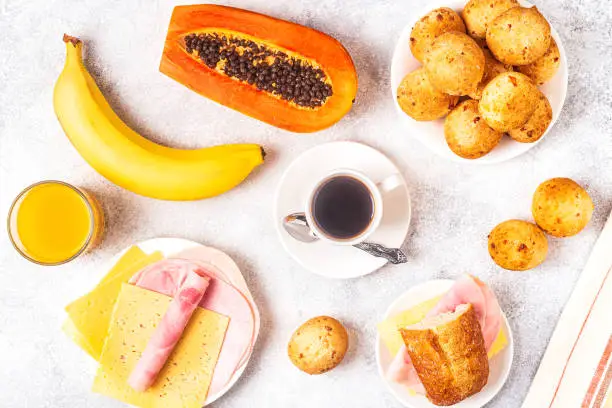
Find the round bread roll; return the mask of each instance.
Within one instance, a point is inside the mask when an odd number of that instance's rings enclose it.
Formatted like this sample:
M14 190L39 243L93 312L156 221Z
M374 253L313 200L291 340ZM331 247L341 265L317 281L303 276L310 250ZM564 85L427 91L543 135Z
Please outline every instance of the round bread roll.
M506 132L520 127L525 124L534 112L540 95L540 92L530 79L524 75L516 72L506 72L498 75L489 82L484 89L479 104L479 111L488 124L494 129L500 132Z
M331 317L325 316L320 316L311 319L302 324L293 334L288 345L288 354L291 361L297 368L311 375L324 373L336 367L343 359L348 348L348 335L346 330L342 324L337 320Z
M548 250L548 243L545 234L534 224L520 220L508 220L496 226L491 232L488 237L488 244L489 254L496 264L505 269L516 271L523 271L531 269L539 265L545 260Z
M545 133L552 120L553 114L551 106L545 95L539 90L540 94L534 112L525 124L519 128L508 131L509 136L516 141L523 143L532 143L538 141Z
M550 47L551 37L550 25L535 7L528 8L520 7L514 7L501 14L490 24L486 34L486 38L489 49L498 60L504 63L514 65L525 65L530 64L541 58Z
M434 87L444 93L461 96L475 91L483 76L485 67L485 59L483 51L473 39L466 34L459 32L448 32L437 37L434 41L431 50L425 55L424 64L429 78Z
M457 104L459 97L442 93L433 87L426 73L425 69L422 67L405 76L398 88L397 97L398 103L401 109L412 118L418 121L431 121L446 116L455 105Z
M509 72L513 71L513 67L510 65L504 64L495 59L488 49L482 49L485 56L485 68L483 77L476 90L468 95L473 99L481 100L482 93L487 84L495 77L500 74L504 72Z
M530 64L517 67L518 71L531 78L534 83L541 85L550 80L554 76L558 69L560 64L560 53L555 40L551 38L551 43L549 48L541 58Z
M494 130L485 123L481 118L478 108L478 102L474 100L466 100L461 103L447 116L444 126L444 132L447 144L452 151L459 156L468 159L476 159L485 155L495 148L501 139L503 134Z
M518 7L519 5L518 0L469 0L461 14L466 26L468 34L476 38L485 38L487 29L490 23L501 14L513 7Z
M536 222L545 232L556 237L569 237L577 234L587 225L591 218L594 210L594 205L588 193L578 184L574 181L568 178L554 178L544 182L538 186L533 196L532 209L533 216Z
M447 7L444 7L433 10L419 20L412 29L410 37L410 48L413 55L418 61L423 62L424 57L431 47L432 43L436 37L446 32L457 31L465 33L466 29L463 21L459 15L453 10Z

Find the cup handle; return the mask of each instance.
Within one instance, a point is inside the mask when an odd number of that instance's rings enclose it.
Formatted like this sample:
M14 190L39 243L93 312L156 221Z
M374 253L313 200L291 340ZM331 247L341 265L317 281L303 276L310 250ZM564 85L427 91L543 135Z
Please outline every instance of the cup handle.
M402 185L404 181L402 175L398 173L392 175L377 183L376 182L376 186L380 189L382 195L383 195L392 191Z

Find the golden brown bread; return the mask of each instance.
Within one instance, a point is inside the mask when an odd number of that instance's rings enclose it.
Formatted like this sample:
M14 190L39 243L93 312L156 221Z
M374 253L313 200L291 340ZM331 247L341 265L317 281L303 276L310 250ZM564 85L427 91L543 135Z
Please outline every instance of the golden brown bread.
M485 386L488 380L489 370L487 354L481 329L472 305L466 304L457 307L455 311L428 318L417 324L400 329L404 341L413 364L426 391L426 396L433 404L441 406L453 405L478 392Z

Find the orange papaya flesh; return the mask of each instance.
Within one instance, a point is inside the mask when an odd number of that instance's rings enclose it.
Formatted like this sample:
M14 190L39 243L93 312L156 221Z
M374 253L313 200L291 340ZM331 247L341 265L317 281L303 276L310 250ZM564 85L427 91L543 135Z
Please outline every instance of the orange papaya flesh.
M357 90L357 77L352 59L346 50L338 41L327 35L307 27L244 10L229 7L212 5L180 6L174 9L160 67L160 71L202 95L245 114L273 125L293 132L313 132L329 127L341 119L351 109Z

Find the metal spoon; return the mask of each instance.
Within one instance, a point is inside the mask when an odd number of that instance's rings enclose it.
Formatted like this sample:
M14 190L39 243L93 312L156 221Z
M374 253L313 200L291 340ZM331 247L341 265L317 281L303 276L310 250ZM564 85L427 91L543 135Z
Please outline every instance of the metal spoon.
M283 225L286 231L294 238L299 241L307 243L313 242L319 240L309 226L306 217L304 213L294 213L285 217L283 221ZM391 264L399 264L407 262L407 257L400 249L388 248L379 244L366 242L362 242L353 246L366 252L373 256L387 259Z

